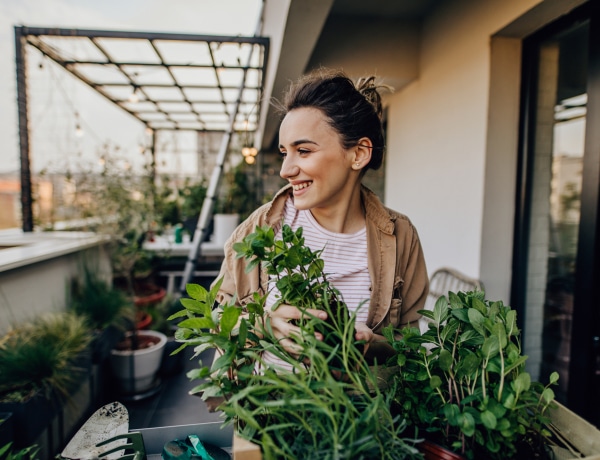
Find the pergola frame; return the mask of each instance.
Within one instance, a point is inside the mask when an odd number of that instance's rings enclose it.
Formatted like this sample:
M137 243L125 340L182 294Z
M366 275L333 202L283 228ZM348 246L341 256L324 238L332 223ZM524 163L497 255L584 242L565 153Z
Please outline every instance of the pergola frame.
M269 47L269 39L265 37L220 36L164 33L36 28L15 26L17 94L21 171L22 228L25 233L33 231L32 197L27 92L27 68L26 53L27 45L32 46L110 101L143 123L151 132L152 175L155 175L155 131L160 130L190 130L198 132L223 132L222 140L199 219L181 285L182 292L191 277L199 255L201 243L208 237L208 229L232 136L237 131L248 133L257 129L259 119L260 102L264 85ZM148 44L154 55L150 60L117 60L101 41L105 39L139 40ZM204 57L210 57L209 62L168 62L158 44L167 42L204 44L207 52ZM77 60L64 55L44 37L57 37L86 39L99 54L100 59ZM184 78L176 73L176 69L193 69L210 70L214 78L212 84L183 82ZM82 70L82 66L110 67L122 79L110 81L94 80ZM135 107L138 102L120 97L110 91L115 87L129 87L133 94L141 92L145 108ZM138 72L130 70L144 68L161 69L167 81L141 81ZM240 53L233 64L221 56L217 63L217 51L224 45L238 45ZM242 72L236 86L229 86L221 80L224 71ZM208 105L216 109L212 114L226 118L224 123L210 122L207 115L200 108ZM195 90L216 92L220 97L205 100L192 94ZM160 89L174 89L177 99L161 96ZM247 46L246 63L241 62L243 46ZM248 108L245 113L239 109L245 104ZM254 83L247 77L254 72ZM159 89L154 95L151 89ZM168 103L177 106L168 108ZM188 121L181 121L181 115Z
M189 130L199 132L222 132L225 140L221 147L226 150L222 156L223 163L233 133L237 131L254 132L258 123L261 96L263 88L269 48L269 39L265 37L222 36L168 33L42 28L15 26L16 75L21 174L22 229L26 232L33 231L32 197L28 111L26 46L32 46L114 104L140 121L152 132L150 148L154 165L155 147L155 132L159 130ZM169 62L160 48L161 43L205 44L210 58L209 62ZM145 61L136 59L116 59L102 40L136 40L147 44L154 53L153 58ZM78 60L64 54L47 39L57 38L89 41L99 58ZM250 47L249 56L258 51L257 56L242 64L239 57L235 63L217 62L217 52L221 45L233 45ZM176 72L183 69L210 70L215 78L212 84L182 82ZM173 81L141 81L132 69L158 69ZM105 81L92 78L84 71L86 67L108 67L121 78ZM242 72L243 77L238 85L222 83L222 72ZM140 94L142 101L138 104L116 94L113 90L128 88L134 93ZM207 100L189 94L194 91L207 91L216 92L220 97ZM168 89L175 90L176 98L161 96L160 92ZM222 122L211 124L207 119L211 116L221 118ZM208 114L198 107L214 106L214 111ZM244 104L253 107L245 113L239 109ZM254 83L248 81L249 71L254 73ZM253 98L242 99L250 92L254 94ZM219 177L224 167L220 164ZM165 108L170 104L176 107Z

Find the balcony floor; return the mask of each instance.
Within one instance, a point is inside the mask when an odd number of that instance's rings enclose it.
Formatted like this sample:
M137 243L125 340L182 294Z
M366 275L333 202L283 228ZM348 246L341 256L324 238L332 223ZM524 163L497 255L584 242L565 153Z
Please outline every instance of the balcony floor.
M175 374L163 378L159 391L154 395L144 399L136 401L120 400L129 411L130 430L170 426L173 426L221 421L221 414L208 412L204 403L199 396L190 395L189 391L201 382L197 380L191 382L186 375L189 370L198 367L198 359L190 360L193 353L193 348L183 349L183 369ZM211 358L212 350L208 350L201 358L207 360Z

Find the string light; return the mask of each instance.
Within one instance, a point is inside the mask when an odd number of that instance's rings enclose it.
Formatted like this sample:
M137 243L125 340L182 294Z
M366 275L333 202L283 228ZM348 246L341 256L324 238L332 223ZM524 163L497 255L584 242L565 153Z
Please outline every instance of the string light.
M139 102L138 88L134 86L133 92L130 94L128 99L130 103L135 103Z

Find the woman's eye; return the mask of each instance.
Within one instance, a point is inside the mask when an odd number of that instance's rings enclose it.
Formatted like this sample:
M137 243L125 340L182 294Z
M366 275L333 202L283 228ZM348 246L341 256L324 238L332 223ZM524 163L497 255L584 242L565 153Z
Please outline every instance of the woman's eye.
M279 155L283 158L285 158L287 156L287 152L281 151L280 150Z
M306 149L299 149L298 151L299 155L300 153L301 155L310 153L310 151Z

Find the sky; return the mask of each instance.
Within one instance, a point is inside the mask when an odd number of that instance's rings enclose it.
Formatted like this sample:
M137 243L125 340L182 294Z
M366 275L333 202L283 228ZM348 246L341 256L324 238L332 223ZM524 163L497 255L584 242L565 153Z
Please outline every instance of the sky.
M0 0L0 75L0 172L16 172L20 169L16 99L16 79L14 49L14 26L49 27L133 31L190 33L212 35L253 35L258 21L262 0ZM139 122L86 87L62 69L40 56L32 47L28 47L29 116L32 171L61 171L77 162L91 161L106 144L113 151L139 152L139 146L145 139L144 127ZM185 166L186 154L192 155L196 140L184 137L160 140L165 147L183 152L176 164L166 165L179 170ZM78 136L75 130L77 123L82 127L83 136Z

